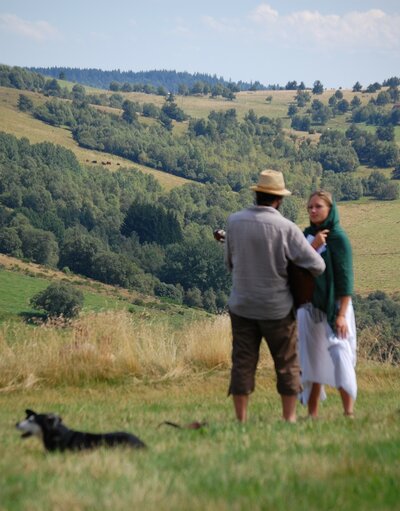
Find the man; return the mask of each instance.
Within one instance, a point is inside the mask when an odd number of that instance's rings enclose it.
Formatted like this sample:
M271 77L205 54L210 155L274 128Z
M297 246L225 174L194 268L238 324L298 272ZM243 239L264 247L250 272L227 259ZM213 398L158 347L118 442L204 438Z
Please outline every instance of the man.
M297 348L296 322L293 310L293 299L289 288L287 268L290 261L308 270L315 276L322 274L325 268L325 264L321 256L309 245L300 229L293 223L282 216L278 210L285 196L292 194L286 189L282 173L274 170L265 170L260 174L258 184L250 188L256 192L256 205L233 214L228 219L225 247L225 261L232 274L232 288L228 304L231 320L233 337L231 378L229 392L232 396L237 419L241 422L246 422L249 396L255 389L255 376L261 340L265 338L274 361L277 378L277 389L282 401L282 413L284 421L295 422L297 394L301 391L299 362Z

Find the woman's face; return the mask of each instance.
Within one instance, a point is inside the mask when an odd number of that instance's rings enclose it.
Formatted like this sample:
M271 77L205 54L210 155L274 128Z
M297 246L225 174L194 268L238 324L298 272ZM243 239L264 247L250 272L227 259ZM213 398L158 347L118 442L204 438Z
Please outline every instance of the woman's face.
M322 224L327 218L330 212L330 207L320 196L314 195L310 200L308 204L308 211L310 220L313 224L318 225Z

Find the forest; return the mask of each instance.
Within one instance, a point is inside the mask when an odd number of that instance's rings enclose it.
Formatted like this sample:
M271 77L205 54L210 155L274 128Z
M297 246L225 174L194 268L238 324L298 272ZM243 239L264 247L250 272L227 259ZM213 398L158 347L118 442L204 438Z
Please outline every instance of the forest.
M28 70L39 74L58 79L62 79L93 87L104 89L109 89L111 84L115 84L121 86L125 85L125 92L129 91L129 86L136 85L140 86L139 90L144 88L149 93L156 93L159 88L169 92L178 93L181 86L184 90L193 88L196 84L200 83L207 84L210 88L216 85L233 88L237 91L244 90L262 90L267 88L258 82L250 83L241 81L237 83L216 76L203 73L198 73L178 72L174 70L156 70L133 72L135 71L122 71L118 70L106 71L98 69L86 69L62 67L50 67L46 68L38 67L30 67Z

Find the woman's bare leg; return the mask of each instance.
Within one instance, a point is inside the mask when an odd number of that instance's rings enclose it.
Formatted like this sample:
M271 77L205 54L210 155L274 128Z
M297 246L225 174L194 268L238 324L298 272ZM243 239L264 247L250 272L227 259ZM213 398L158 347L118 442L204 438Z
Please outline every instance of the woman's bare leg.
M321 388L321 384L317 383L313 383L310 395L308 402L308 412L310 417L316 418L318 415L318 409L320 398Z
M344 412L344 415L352 417L354 412L354 401L352 397L342 388L339 388L340 395L342 400Z

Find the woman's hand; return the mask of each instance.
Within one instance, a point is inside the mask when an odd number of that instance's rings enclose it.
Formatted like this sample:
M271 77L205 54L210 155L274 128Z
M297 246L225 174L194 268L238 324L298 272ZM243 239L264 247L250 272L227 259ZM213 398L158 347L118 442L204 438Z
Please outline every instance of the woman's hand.
M329 229L324 229L326 230L319 231L312 242L311 245L315 250L317 250L322 246L326 244L326 239L329 233Z
M337 336L341 339L346 339L348 335L348 331L349 333L347 322L345 316L342 314L338 314L335 321L336 327Z

